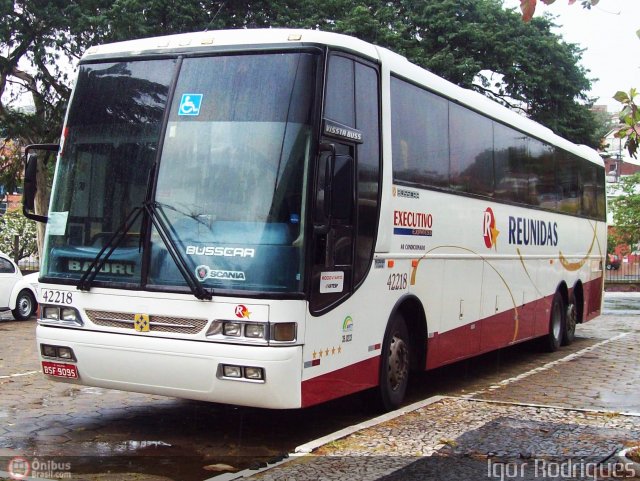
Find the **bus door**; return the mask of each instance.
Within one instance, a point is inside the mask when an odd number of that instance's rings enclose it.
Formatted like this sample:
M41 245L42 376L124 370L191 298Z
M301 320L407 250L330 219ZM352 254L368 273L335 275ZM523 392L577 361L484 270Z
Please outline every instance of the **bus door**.
M315 196L313 204L312 280L311 284L310 309L313 314L319 314L330 309L349 296L366 275L372 262L379 214L380 180L380 116L379 73L376 65L344 53L332 53L329 58L326 78L320 149L315 178Z

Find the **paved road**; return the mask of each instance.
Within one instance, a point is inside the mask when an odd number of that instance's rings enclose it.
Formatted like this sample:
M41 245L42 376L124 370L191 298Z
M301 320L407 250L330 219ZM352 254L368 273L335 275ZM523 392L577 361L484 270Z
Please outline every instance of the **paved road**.
M33 336L34 320L19 324L3 314L0 318L0 391L0 466L17 455L48 460L64 460L71 463L74 479L165 480L202 480L213 476L223 463L242 469L259 461L272 460L308 441L370 418L371 414L361 397L354 396L310 409L293 411L270 411L232 407L54 383L43 378L39 372ZM441 422L440 427L416 425L424 432L443 433L436 443L412 434L414 440L424 439L412 454L442 453L447 449L446 437L460 445L461 432L446 433L446 426L473 427L474 421L464 416L474 412L479 434L491 419L507 418L520 419L517 408L489 403L495 401L640 412L637 389L640 384L640 371L626 369L630 362L639 360L640 321L635 304L640 298L607 296L608 314L579 328L577 341L571 346L554 354L540 354L534 343L517 346L418 376L413 380L408 403L440 394L452 396L403 419L414 421L412 416ZM624 435L632 432L637 419L624 417L619 428ZM384 444L373 452L394 453ZM596 431L604 427L598 423L593 424ZM561 438L562 430L551 430ZM519 431L516 423L509 432ZM544 415L538 422L547 423Z

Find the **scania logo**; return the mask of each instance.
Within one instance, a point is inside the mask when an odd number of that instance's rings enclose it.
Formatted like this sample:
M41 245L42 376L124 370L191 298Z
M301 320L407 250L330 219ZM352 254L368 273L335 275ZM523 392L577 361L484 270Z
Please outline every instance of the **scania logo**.
M493 248L497 251L497 238L500 232L496 228L496 221L495 216L491 208L487 208L484 213L483 226L483 234L485 246L488 248Z
M200 282L204 282L208 279L222 279L229 280L240 281L244 282L246 280L245 273L241 271L235 271L213 270L204 264L200 266L196 267L195 273L197 277Z
M196 270L196 274L199 280L202 282L208 278L210 270L207 266L198 266Z

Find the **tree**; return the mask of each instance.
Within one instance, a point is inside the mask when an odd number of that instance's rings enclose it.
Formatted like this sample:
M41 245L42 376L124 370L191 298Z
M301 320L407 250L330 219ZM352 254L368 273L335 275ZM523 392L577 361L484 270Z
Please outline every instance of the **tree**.
M631 89L629 93L621 91L617 92L614 98L622 104L623 108L618 116L622 126L614 136L621 139L626 139L625 146L632 157L636 158L640 139L640 110L634 100L638 96L637 89Z
M116 2L96 0L33 2L24 0L11 2L0 0L0 95L5 94L0 105L0 130L2 136L29 142L51 142L57 140L70 90L69 72L63 66L76 61L84 50L93 44L204 29L289 26L319 29L350 34L391 49L406 56L412 61L461 86L475 89L506 105L519 109L571 140L596 146L586 93L591 86L586 73L578 64L582 52L574 45L565 43L550 30L552 25L548 19L535 19L523 25L516 12L503 10L501 0L443 0L426 2L417 0L257 0L213 1L124 0ZM32 96L35 107L33 114L13 109L6 99L11 85L13 96L26 93ZM503 76L500 88L494 89L487 79L478 83L483 71L491 71Z
M638 186L640 182L640 172L630 176L624 177L620 180L619 187L622 194L610 201L610 207L613 213L613 222L615 226L615 236L618 244L625 243L623 244L634 245L640 242L640 230L638 227L640 224L640 190Z
M622 104L622 109L618 116L623 127L616 133L616 137L626 139L625 146L632 157L636 158L639 144L640 124L640 116L635 99L637 95L637 90L633 87L628 94L623 91L619 91L612 97ZM521 9L524 22L529 22L532 18L536 8L537 0L521 0ZM582 0L581 4L584 8L589 9L599 3L599 0ZM547 5L553 4L556 0L540 0ZM575 4L576 0L568 0L569 5ZM640 39L640 30L636 30L636 34Z
M10 255L14 254L14 239L17 234L19 241L16 261L26 258L37 253L36 234L36 227L34 222L27 219L18 211L11 211L0 217L0 251Z
M23 166L21 159L20 150L16 142L6 138L4 141L0 141L0 186L4 186L5 190L10 193L15 191L18 186L19 180L21 177L21 173Z

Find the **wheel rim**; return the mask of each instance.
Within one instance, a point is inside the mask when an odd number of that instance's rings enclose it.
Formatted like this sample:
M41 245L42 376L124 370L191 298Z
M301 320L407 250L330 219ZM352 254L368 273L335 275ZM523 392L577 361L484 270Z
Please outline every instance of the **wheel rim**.
M389 361L388 378L390 390L397 391L404 384L407 378L409 369L409 363L408 348L404 340L397 336L394 336L391 341L389 351Z
M18 309L21 315L25 317L29 316L31 313L32 306L31 299L27 296L21 296L18 300Z
M560 339L561 333L562 324L561 320L561 309L559 303L555 302L553 307L552 324L552 329L553 335L555 339Z

